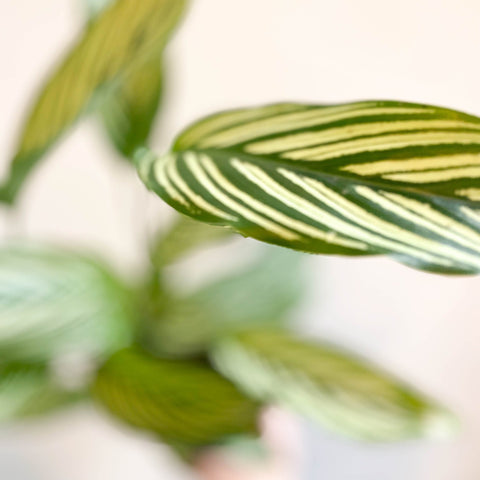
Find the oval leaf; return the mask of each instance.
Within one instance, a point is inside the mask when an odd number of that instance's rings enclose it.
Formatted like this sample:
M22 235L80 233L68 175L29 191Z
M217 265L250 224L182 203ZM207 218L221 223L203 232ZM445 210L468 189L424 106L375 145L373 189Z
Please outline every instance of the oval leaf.
M99 14L86 29L81 39L71 50L52 76L48 80L38 96L22 132L16 155L12 161L8 180L0 192L0 199L6 202L13 202L18 191L31 170L45 153L80 116L94 106L94 100L102 100L101 92L114 87L138 68L154 57L158 57L184 10L187 0L119 0Z
M133 329L131 294L102 266L84 257L43 247L21 246L0 249L0 358L22 361L33 360L37 361L53 359L64 354L78 353L96 357L124 347L130 343Z
M433 106L387 101L372 101L332 106L315 106L284 104L220 113L194 124L178 138L171 153L159 159L148 153L139 160L139 173L147 185L177 210L205 222L230 226L242 234L259 240L313 253L354 255L387 254L415 268L444 273L472 273L480 271L480 119L466 114Z
M307 416L334 431L357 439L373 441L389 441L424 436L432 436L448 433L453 425L451 417L441 409L392 378L365 363L330 346L298 339L284 331L251 331L219 342L212 352L212 357L218 369L250 395L266 402L277 403Z
M228 381L207 366L190 362L181 362L157 359L132 350L127 350L115 354L100 371L93 388L96 398L116 416L135 427L158 434L166 443L201 446L219 443L231 435L256 432L257 405L245 397Z

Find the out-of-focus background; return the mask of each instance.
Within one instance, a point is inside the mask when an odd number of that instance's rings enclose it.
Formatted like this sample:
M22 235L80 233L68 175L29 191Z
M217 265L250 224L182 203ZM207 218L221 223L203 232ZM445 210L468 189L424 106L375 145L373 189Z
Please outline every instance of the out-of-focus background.
M480 4L474 0L405 0L401 2L338 0L331 2L315 0L194 0L186 20L168 50L167 97L164 113L157 126L154 145L159 150L165 149L175 133L188 123L205 114L224 108L284 100L327 103L366 99L396 99L438 104L480 115L480 64L478 60ZM272 415L280 426L274 436L291 438L292 451L273 478L348 480L449 480L453 478L476 480L480 477L480 371L479 278L447 278L414 271L386 259L345 259L310 257L313 282L308 303L298 314L304 329L357 351L441 400L459 415L463 428L456 438L443 442L427 441L382 446L364 445L333 437L297 418ZM150 230L169 210L149 196L127 166L122 166L91 120L84 123L40 167L23 195L17 216L1 211L0 226L2 237L28 237L81 247L103 254L124 274L132 276L145 259L144 243ZM19 480L182 479L193 478L167 453L146 439L133 437L87 407L49 420L0 431L0 479ZM5 169L26 106L41 79L81 28L84 11L80 0L1 0L0 5L0 166ZM195 265L199 271L206 263L201 258Z

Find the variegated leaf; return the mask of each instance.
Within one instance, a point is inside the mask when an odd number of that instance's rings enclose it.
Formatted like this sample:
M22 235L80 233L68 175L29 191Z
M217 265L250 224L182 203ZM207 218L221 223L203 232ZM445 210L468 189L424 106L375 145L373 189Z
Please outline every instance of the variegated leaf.
M104 99L104 92L118 85L131 74L155 56L159 58L163 48L184 10L187 0L118 0L99 14L85 30L80 40L70 51L64 60L45 84L38 96L21 134L16 155L12 161L9 177L0 191L0 201L13 202L20 188L32 169L41 158L79 117Z
M444 273L477 273L480 268L480 119L463 113L433 106L387 101L369 101L332 106L315 106L284 104L226 112L199 121L180 135L170 153L158 159L148 152L139 158L139 173L147 185L177 210L205 222L230 226L244 235L303 251L328 254L360 255L387 254L415 268Z
M288 315L299 302L305 291L305 282L302 274L303 256L297 253L269 245L255 261L240 270L220 278L187 295L165 295L160 298L158 311L148 315L149 319L144 325L143 342L150 350L175 357L180 356L203 354L214 340L223 335L259 326L285 325L288 320Z
M19 361L48 361L64 355L79 354L95 358L129 345L132 339L134 324L132 294L107 269L95 262L80 255L45 247L24 245L0 248L0 358Z
M373 441L390 441L417 437L449 434L455 425L452 417L442 409L393 378L361 361L331 346L316 342L301 340L283 331L263 330L243 333L219 342L212 350L212 357L218 369L250 395L264 402L277 403L307 416L334 431L358 439Z
M233 435L256 432L257 405L238 391L232 384L206 365L199 363L158 359L130 349L115 354L100 371L93 388L94 396L117 417L135 427L149 431L158 435L166 442L175 445L185 445L204 446L218 443Z

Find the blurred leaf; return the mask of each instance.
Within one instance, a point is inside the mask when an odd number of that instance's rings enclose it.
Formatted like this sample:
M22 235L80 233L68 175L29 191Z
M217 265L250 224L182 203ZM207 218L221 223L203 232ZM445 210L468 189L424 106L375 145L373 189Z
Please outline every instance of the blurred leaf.
M158 110L163 91L163 74L160 56L155 55L112 90L106 94L106 99L100 104L100 112L103 125L113 145L121 155L131 161L137 148L147 145ZM88 10L90 21L94 20L102 10L112 4L114 0L84 0Z
M286 332L270 330L244 332L220 342L213 348L212 357L217 368L247 393L264 402L276 403L301 413L334 431L357 439L373 441L392 441L417 437L441 435L451 433L455 423L448 413L400 382L364 362L329 345L298 339Z
M201 289L190 297L196 303L211 310L218 317L230 322L242 324L255 323L259 321L277 321L284 318L300 301L305 291L306 283L302 277L302 265L305 255L275 247L270 247L265 249L259 259L243 270L220 279L212 284Z
M161 62L156 56L137 70L108 95L106 101L101 105L100 110L104 126L113 144L122 156L132 159L136 150L146 145L150 137L153 124L157 114L162 93L163 83L163 75Z
M117 0L114 4L101 12L89 25L76 45L72 48L58 68L47 81L37 98L23 130L15 157L12 161L8 180L0 192L0 199L6 202L13 202L17 194L30 172L40 159L77 120L83 114L92 109L97 101L101 102L106 91L119 85L152 58L159 57L172 31L178 22L184 10L187 0Z
M132 339L133 319L132 295L107 269L91 260L76 254L44 247L23 245L0 248L0 358L22 361L36 361L49 360L62 355L77 353L94 356L106 354L128 345Z
M156 240L154 244L152 255L152 261L156 267L161 268L169 265L183 258L193 250L225 239L232 235L232 231L230 229L208 225L194 220L184 215L178 215L174 223L166 232L162 232Z
M38 365L14 365L0 365L0 423L48 414L58 409L70 406L81 398L81 394L65 391L55 384L44 366Z
M125 350L114 355L100 371L93 388L94 396L115 415L132 426L158 434L162 440L175 446L186 445L202 447L221 442L233 435L244 433L255 433L258 408L254 402L243 396L232 384L206 365L190 362L159 359L131 350Z
M281 104L223 112L200 120L180 134L168 154L156 159L150 151L137 159L137 168L146 185L179 212L208 223L229 226L242 235L301 251L323 254L359 255L388 255L412 267L437 273L466 274L480 273L480 118L440 107L392 101L366 101L339 105Z
M190 355L205 351L211 341L224 334L261 325L280 325L285 323L291 310L299 303L305 290L305 282L302 276L302 262L304 255L275 247L267 247L259 259L240 271L224 277L189 295L180 297L172 296L164 296L161 300L162 305L157 317L151 319L144 337L146 347L170 355Z

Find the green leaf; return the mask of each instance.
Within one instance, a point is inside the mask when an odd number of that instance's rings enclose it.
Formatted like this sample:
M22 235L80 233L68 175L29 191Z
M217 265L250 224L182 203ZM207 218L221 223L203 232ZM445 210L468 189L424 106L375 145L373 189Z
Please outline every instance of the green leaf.
M189 217L183 215L179 215L171 227L164 233L162 232L154 242L152 254L152 262L157 268L162 268L176 262L184 257L192 251L209 244L221 241L232 235L231 230L226 228L212 226L193 220Z
M242 234L259 240L313 253L353 255L387 254L415 268L444 273L477 273L480 268L480 118L438 107L389 101L369 101L331 106L315 106L284 104L226 112L199 121L180 135L170 153L158 159L148 153L138 160L139 173L147 185L178 211L202 221L231 227Z
M254 402L243 396L232 384L206 365L190 362L181 362L154 358L133 350L127 350L115 354L100 371L93 388L94 396L117 417L133 426L157 434L165 442L174 445L192 445L200 447L221 442L231 436L243 433L255 433L258 408Z
M268 247L260 257L240 271L223 277L188 295L181 296L167 295L160 300L162 304L157 317L151 318L147 324L143 335L145 344L149 349L169 355L191 355L205 352L210 343L218 337L233 332L263 325L278 325L285 324L291 311L300 301L305 290L302 275L302 265L303 255L275 247Z
M39 365L12 365L0 365L0 423L44 415L61 408L70 406L81 398L80 394L64 391L52 380L46 367Z
M401 383L375 368L331 346L315 342L302 340L282 331L264 330L243 333L219 342L212 350L212 357L218 369L251 396L265 402L277 403L307 416L333 431L358 439L372 441L391 441L417 437L449 434L454 422L448 413Z
M3 360L32 361L49 360L67 354L78 353L95 357L110 353L129 344L132 340L133 318L132 295L106 268L91 260L79 255L49 248L24 245L0 248L0 356Z
M263 253L259 259L239 272L220 279L190 296L192 300L213 312L225 322L237 323L245 326L259 322L278 321L286 316L300 301L305 290L305 283L302 279L302 267L304 256L295 252L290 252L274 247L269 247Z
M156 56L131 75L118 87L111 92L100 108L102 120L107 133L113 144L122 156L128 159L132 159L137 149L148 144L153 124L157 114L162 93L163 83L163 74L161 62Z
M159 56L155 55L123 81L114 89L106 94L106 97L100 105L100 112L103 125L113 145L121 155L131 161L137 149L148 144L154 122L157 115L162 94L163 86L163 70ZM90 21L94 20L105 8L112 4L114 0L84 0L86 4Z
M82 115L95 107L96 101L101 102L106 91L119 85L152 58L159 57L173 29L180 19L187 0L118 0L111 6L102 11L89 25L78 42L69 52L56 70L47 81L39 94L23 129L16 154L12 161L8 180L0 192L0 199L6 202L13 202L24 181L41 158L78 119Z

